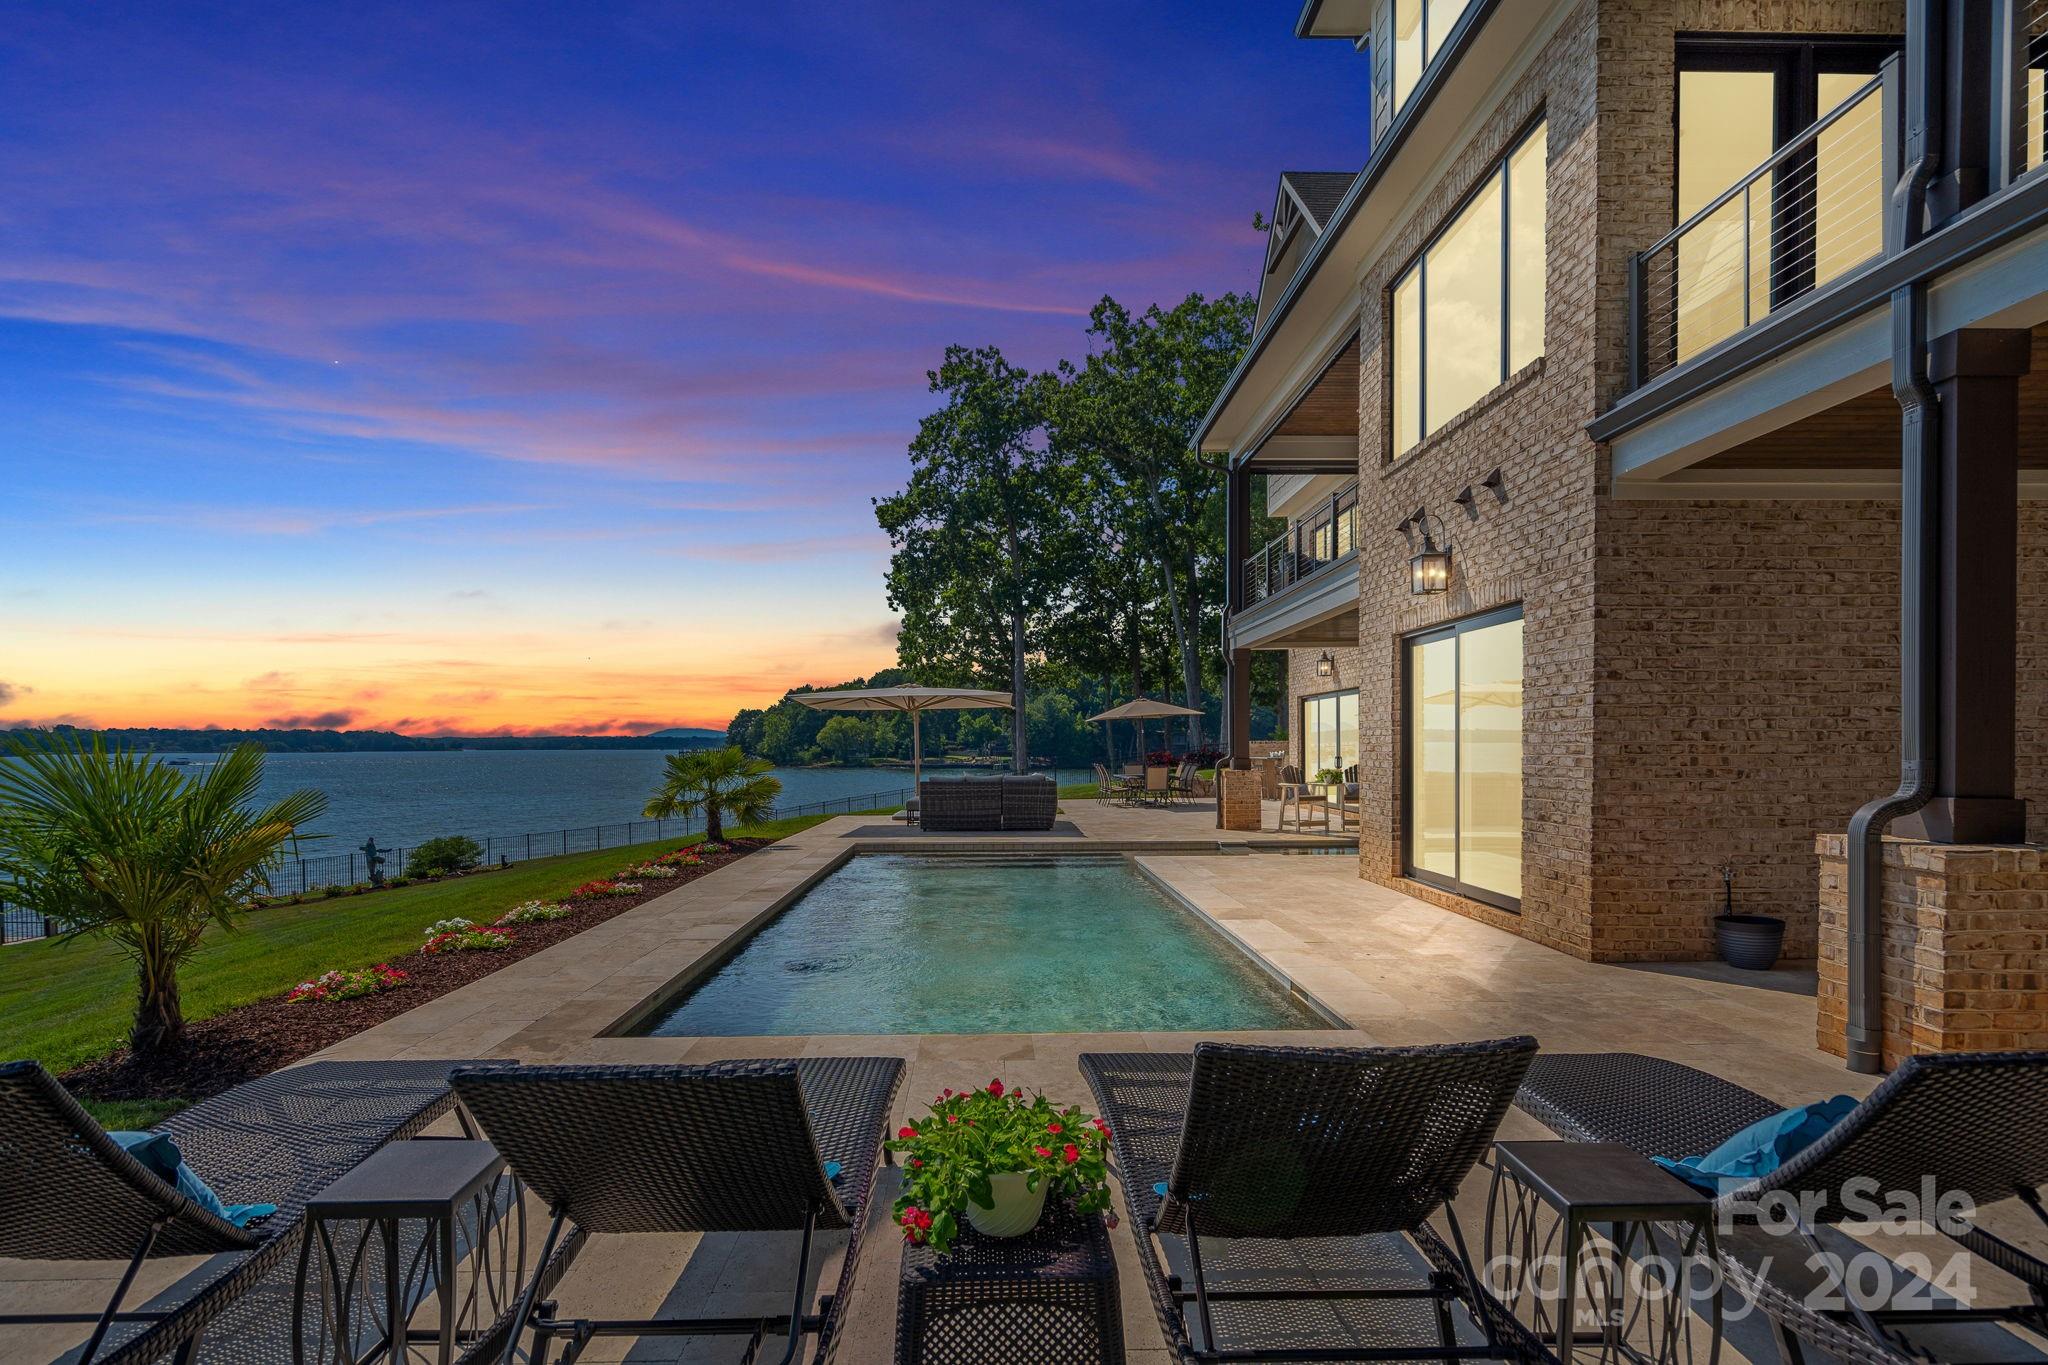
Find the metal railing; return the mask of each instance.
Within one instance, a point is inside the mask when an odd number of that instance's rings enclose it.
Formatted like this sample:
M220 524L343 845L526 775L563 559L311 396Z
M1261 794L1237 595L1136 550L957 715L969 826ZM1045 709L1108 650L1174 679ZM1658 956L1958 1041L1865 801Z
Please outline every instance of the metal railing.
M1868 82L1732 186L1632 260L1629 282L1631 323L1630 384L1632 389L1684 363L1815 290L1888 253L1888 200L1899 169L1900 62L1895 56Z
M1330 564L1354 554L1358 544L1358 484L1352 480L1310 512L1292 521L1287 531L1247 558L1243 566L1243 601L1247 607L1277 595Z
M2048 0L2012 0L2009 46L2011 60L2006 69L2009 88L2002 102L2011 121L2010 153L2012 158L2006 179L2015 179L2048 164Z
M475 841L484 851L482 867L495 867L529 860L679 838L697 832L701 825L695 819L644 819L534 833L477 837ZM300 895L329 886L353 887L371 881L368 854L356 851L318 856L281 858L269 868L269 895ZM908 787L773 808L774 819L897 808L912 794ZM41 917L6 902L6 885L0 885L0 944L45 937L57 930ZM403 876L410 848L378 849L383 875L387 880Z

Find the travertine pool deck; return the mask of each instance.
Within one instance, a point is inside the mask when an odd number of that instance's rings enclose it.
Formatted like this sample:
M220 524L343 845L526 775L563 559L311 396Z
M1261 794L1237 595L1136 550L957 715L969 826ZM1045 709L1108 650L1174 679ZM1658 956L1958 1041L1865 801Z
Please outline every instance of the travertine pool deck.
M1793 969L1739 981L1711 967L1639 969L1588 964L1359 879L1347 838L1217 832L1212 804L1158 811L1070 801L1062 813L1080 835L862 837L877 818L852 815L825 822L327 1050L327 1059L507 1057L527 1062L672 1062L748 1056L897 1055L909 1061L897 1122L943 1087L985 1084L991 1077L1087 1103L1075 1059L1082 1051L1187 1050L1203 1037L1342 1045L1422 1043L1533 1033L1547 1051L1647 1051L1709 1069L1788 1102L1869 1087L1815 1048L1810 976ZM1128 852L1147 874L1350 1027L1278 1034L1061 1034L663 1038L614 1036L612 1030L703 969L845 859L862 851L903 852L929 848ZM772 1310L794 1250L776 1238L598 1238L574 1270L561 1295L581 1312L610 1316ZM894 1330L895 1236L883 1225L868 1240L841 1360L885 1361ZM1132 1361L1166 1358L1125 1228L1116 1233ZM594 1341L585 1361L735 1359L724 1343ZM35 1297L47 1307L55 1270L0 1263L0 1306ZM1473 1180L1459 1204L1476 1228L1484 1182ZM1530 1120L1512 1113L1503 1136L1548 1136ZM106 1268L70 1268L69 1277L88 1303L98 1284L75 1283ZM154 1266L145 1293L171 1276Z

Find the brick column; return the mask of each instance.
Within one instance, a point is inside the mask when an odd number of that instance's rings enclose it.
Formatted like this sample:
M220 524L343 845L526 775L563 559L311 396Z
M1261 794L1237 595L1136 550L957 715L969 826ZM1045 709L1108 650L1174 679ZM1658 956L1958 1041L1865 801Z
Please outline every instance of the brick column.
M1227 830L1255 832L1263 829L1263 810L1261 802L1259 774L1247 769L1230 768L1217 771L1219 802L1220 827Z
M1883 850L1882 904L1884 1029L1883 1062L1887 1069L1915 1053L2048 1048L2048 848L2038 845L1956 845L1887 838ZM1838 834L1819 837L1819 931L1818 1046L1836 1056L1844 1056L1847 997L1847 837Z

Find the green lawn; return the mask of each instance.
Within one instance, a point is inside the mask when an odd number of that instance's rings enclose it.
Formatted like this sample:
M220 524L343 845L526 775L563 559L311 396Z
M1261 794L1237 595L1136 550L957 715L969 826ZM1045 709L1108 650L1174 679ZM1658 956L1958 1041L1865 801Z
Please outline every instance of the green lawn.
M456 915L486 921L526 899L549 899L660 851L700 841L695 837L534 860L472 877L251 911L233 932L214 931L180 974L186 1019L194 1022L281 992L321 971L369 965L417 948L425 926ZM132 1011L133 967L113 945L92 940L34 942L0 949L0 1060L35 1059L55 1074L110 1052L124 1041ZM813 815L733 831L748 837L781 838L831 817ZM126 1106L117 1116L124 1122L153 1122L152 1111Z

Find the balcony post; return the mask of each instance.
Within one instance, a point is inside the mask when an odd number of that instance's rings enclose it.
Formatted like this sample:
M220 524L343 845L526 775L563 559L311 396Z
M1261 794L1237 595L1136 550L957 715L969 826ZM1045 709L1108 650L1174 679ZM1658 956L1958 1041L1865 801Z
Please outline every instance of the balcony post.
M1945 103L1940 150L1942 171L1928 187L1928 207L1931 226L1938 228L1987 196L2001 159L1993 141L2002 122L1995 108L2003 82L1995 78L2000 20L2003 3L1972 3L1946 5L1945 59L1941 75Z
M1232 456L1226 472L1226 606L1229 612L1241 611L1245 603L1245 577L1249 571L1250 482L1251 474L1247 466L1237 464Z
M1925 808L1894 823L1893 833L1943 843L2011 843L2025 839L2025 802L2016 799L2016 733L2019 380L2030 368L2031 333L2023 329L1970 329L1934 338L1930 376L1940 396L1942 474L1938 574L1941 654L1934 798Z

